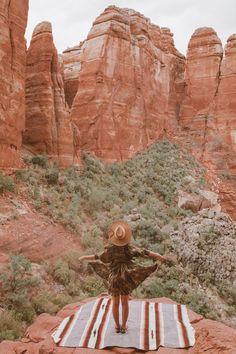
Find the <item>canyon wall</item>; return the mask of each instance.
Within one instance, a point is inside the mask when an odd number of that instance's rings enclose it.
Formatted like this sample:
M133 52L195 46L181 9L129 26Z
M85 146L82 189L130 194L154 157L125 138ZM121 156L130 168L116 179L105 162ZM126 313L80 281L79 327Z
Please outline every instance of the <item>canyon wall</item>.
M32 152L36 154L47 154L49 158L63 166L68 166L74 164L74 134L72 125L70 121L69 110L65 101L63 77L61 76L62 66L61 60L58 58L58 54L53 42L52 29L50 22L42 22L35 28L27 54L26 71L26 120L25 131L23 137L24 146Z
M25 120L25 72L26 46L24 36L26 27L28 11L28 0L1 0L0 5L0 168L8 168L19 167L21 164L19 151L21 147L22 137L22 132L24 128Z

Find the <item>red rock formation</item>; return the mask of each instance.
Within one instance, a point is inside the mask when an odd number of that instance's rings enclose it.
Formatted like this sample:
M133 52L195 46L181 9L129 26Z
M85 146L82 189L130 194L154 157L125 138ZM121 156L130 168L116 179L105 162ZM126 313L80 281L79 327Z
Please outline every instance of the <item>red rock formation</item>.
M189 43L186 61L185 78L185 89L184 98L180 110L180 115L179 120L181 128L185 131L187 136L185 140L190 141L190 145L195 154L199 159L203 160L203 156L206 152L209 141L208 135L215 129L215 122L212 115L212 111L219 84L220 67L223 53L221 42L217 36L216 32L211 28L200 28L194 32Z
M0 344L0 353L9 354L29 352L31 354L90 354L97 354L101 353L101 350L81 348L73 348L57 347L54 343L51 335L62 320L64 318L72 314L84 303L92 299L87 299L78 304L67 305L64 309L59 312L57 316L52 316L45 314L40 315L33 324L28 329L26 332L26 337L21 341L16 342L4 341ZM156 351L149 351L145 353L170 354L198 354L206 352L210 354L214 354L218 353L225 354L235 354L236 330L216 321L208 320L190 310L188 311L189 317L192 324L196 331L196 342L194 346L188 349L184 349L160 348ZM137 353L136 349L132 348L128 348L110 347L110 348L102 350L102 353L107 354L111 353L124 354L124 353L131 354ZM164 298L154 299L151 301L168 303L172 303L174 301Z
M236 68L235 64L236 54L236 35L230 37L226 45L224 58L221 43L214 30L210 28L201 28L196 30L191 39L189 44L186 63L185 75L186 85L184 99L181 106L180 113L180 125L182 130L181 134L183 143L188 145L190 149L204 164L211 173L218 175L220 182L218 188L222 200L221 204L224 210L226 210L234 217L236 217L236 162L234 156L236 149L236 141L235 137L236 127Z
M0 29L1 33L0 48L0 168L10 168L19 167L21 163L20 161L19 150L21 146L22 132L24 128L25 106L24 89L25 91L25 68L26 48L24 36L27 21L28 9L28 0L2 0L0 3Z
M152 25L148 19L133 10L122 9L112 6L106 9L102 15L97 18L86 40L76 54L82 64L80 69L78 62L76 68L71 56L71 63L66 62L67 67L66 72L71 68L71 73L79 74L78 81L78 90L73 102L71 117L81 132L80 143L81 148L91 152L106 161L118 161L130 158L138 151L145 149L148 145L176 126L178 109L178 95L174 92L179 83L184 67L184 59L174 47L172 35L168 29L163 29ZM73 100L73 89L68 89L69 102ZM67 88L73 82L65 75ZM168 112L173 120L168 119Z
M56 49L53 42L51 23L47 22L41 22L34 30L31 43L27 55L26 82L26 126L23 141L25 146L35 153L49 155L54 161L58 161L61 165L66 166L71 165L74 161L73 129L69 117L69 111L65 101L63 80L60 72L61 68Z
M235 218L236 218L236 162L235 158L236 148L236 35L231 35L228 40L225 49L225 54L221 64L219 85L215 101L214 113L217 129L217 134L212 135L212 143L214 147L213 154L212 154L215 161L217 173L221 176L220 192L222 199L221 206Z

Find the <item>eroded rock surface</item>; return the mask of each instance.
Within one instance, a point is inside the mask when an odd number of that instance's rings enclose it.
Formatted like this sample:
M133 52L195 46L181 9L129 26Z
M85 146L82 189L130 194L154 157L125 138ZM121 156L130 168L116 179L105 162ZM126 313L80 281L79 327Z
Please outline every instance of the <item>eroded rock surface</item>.
M80 131L80 148L89 151L106 161L121 161L132 157L136 152L144 149L157 139L173 129L177 124L178 98L182 91L184 63L184 57L175 49L171 32L167 29L152 25L149 20L139 13L132 10L118 8L110 5L95 21L86 41L83 42L79 48L70 50L71 64L66 60L65 80L68 91L69 102L73 102L72 107L71 118ZM78 74L78 89L73 101L73 90L70 86L75 84ZM71 77L68 73L71 68ZM77 58L74 63L73 56ZM179 89L180 93L176 93Z
M25 118L25 72L26 46L24 37L27 20L28 10L28 0L2 0L0 3L0 168L12 168L19 167L21 164L19 152L22 140L22 132L24 128Z
M34 30L31 43L27 55L26 80L26 125L23 142L26 147L32 152L38 154L47 154L53 161L58 161L60 165L68 166L74 163L75 156L74 153L74 138L73 127L70 121L68 108L65 101L63 78L61 74L61 63L58 58L58 54L53 42L52 29L50 22L41 22Z
M83 53L82 47L83 45L83 41L80 45L69 48L63 52L64 72L65 92L65 96L67 103L69 106L71 108L78 89L78 84L79 74L81 69Z

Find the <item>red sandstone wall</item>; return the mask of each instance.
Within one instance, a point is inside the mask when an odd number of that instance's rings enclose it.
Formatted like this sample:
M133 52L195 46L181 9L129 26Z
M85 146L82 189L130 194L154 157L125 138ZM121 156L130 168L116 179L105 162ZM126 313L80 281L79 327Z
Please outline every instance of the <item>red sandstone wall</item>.
M28 9L28 0L1 0L0 5L0 168L10 168L19 167L21 163L19 152L22 140L22 132L24 128L25 112L25 70L26 48L24 36L27 21Z
M78 90L72 104L71 118L80 131L80 148L91 152L108 162L125 160L132 157L136 152L144 149L150 144L173 128L176 124L177 101L175 93L176 79L182 76L184 68L184 58L174 47L172 35L168 29L152 25L149 20L142 15L134 11L121 9L111 6L96 19L86 41L81 46L79 55L81 66L78 71ZM66 84L68 88L70 78L65 75ZM168 119L169 111L171 112L172 122ZM71 89L68 94L71 98ZM74 63L71 66L73 72ZM67 64L66 74L69 68Z
M61 73L61 64L55 47L53 42L52 29L50 22L41 22L34 30L31 43L27 53L26 84L26 124L24 136L24 145L30 149L33 153L40 154L47 154L52 160L57 161L64 166L68 166L74 163L74 141L72 125L70 121L68 108L65 101L63 79Z

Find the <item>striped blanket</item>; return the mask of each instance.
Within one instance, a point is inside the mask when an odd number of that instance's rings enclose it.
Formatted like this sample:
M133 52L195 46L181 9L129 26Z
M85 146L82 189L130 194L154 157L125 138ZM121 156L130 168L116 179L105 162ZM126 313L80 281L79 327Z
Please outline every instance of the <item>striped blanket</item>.
M117 346L120 347L132 347L147 351L156 349L160 346L176 348L186 348L194 345L195 341L194 334L194 330L190 323L185 305L159 303L137 300L133 300L129 301L129 317L127 322L128 328L126 334L115 333L112 314L111 297L101 297L81 306L78 311L69 317L65 318L53 334L53 339L59 346L66 347L81 347L101 349L107 347Z

